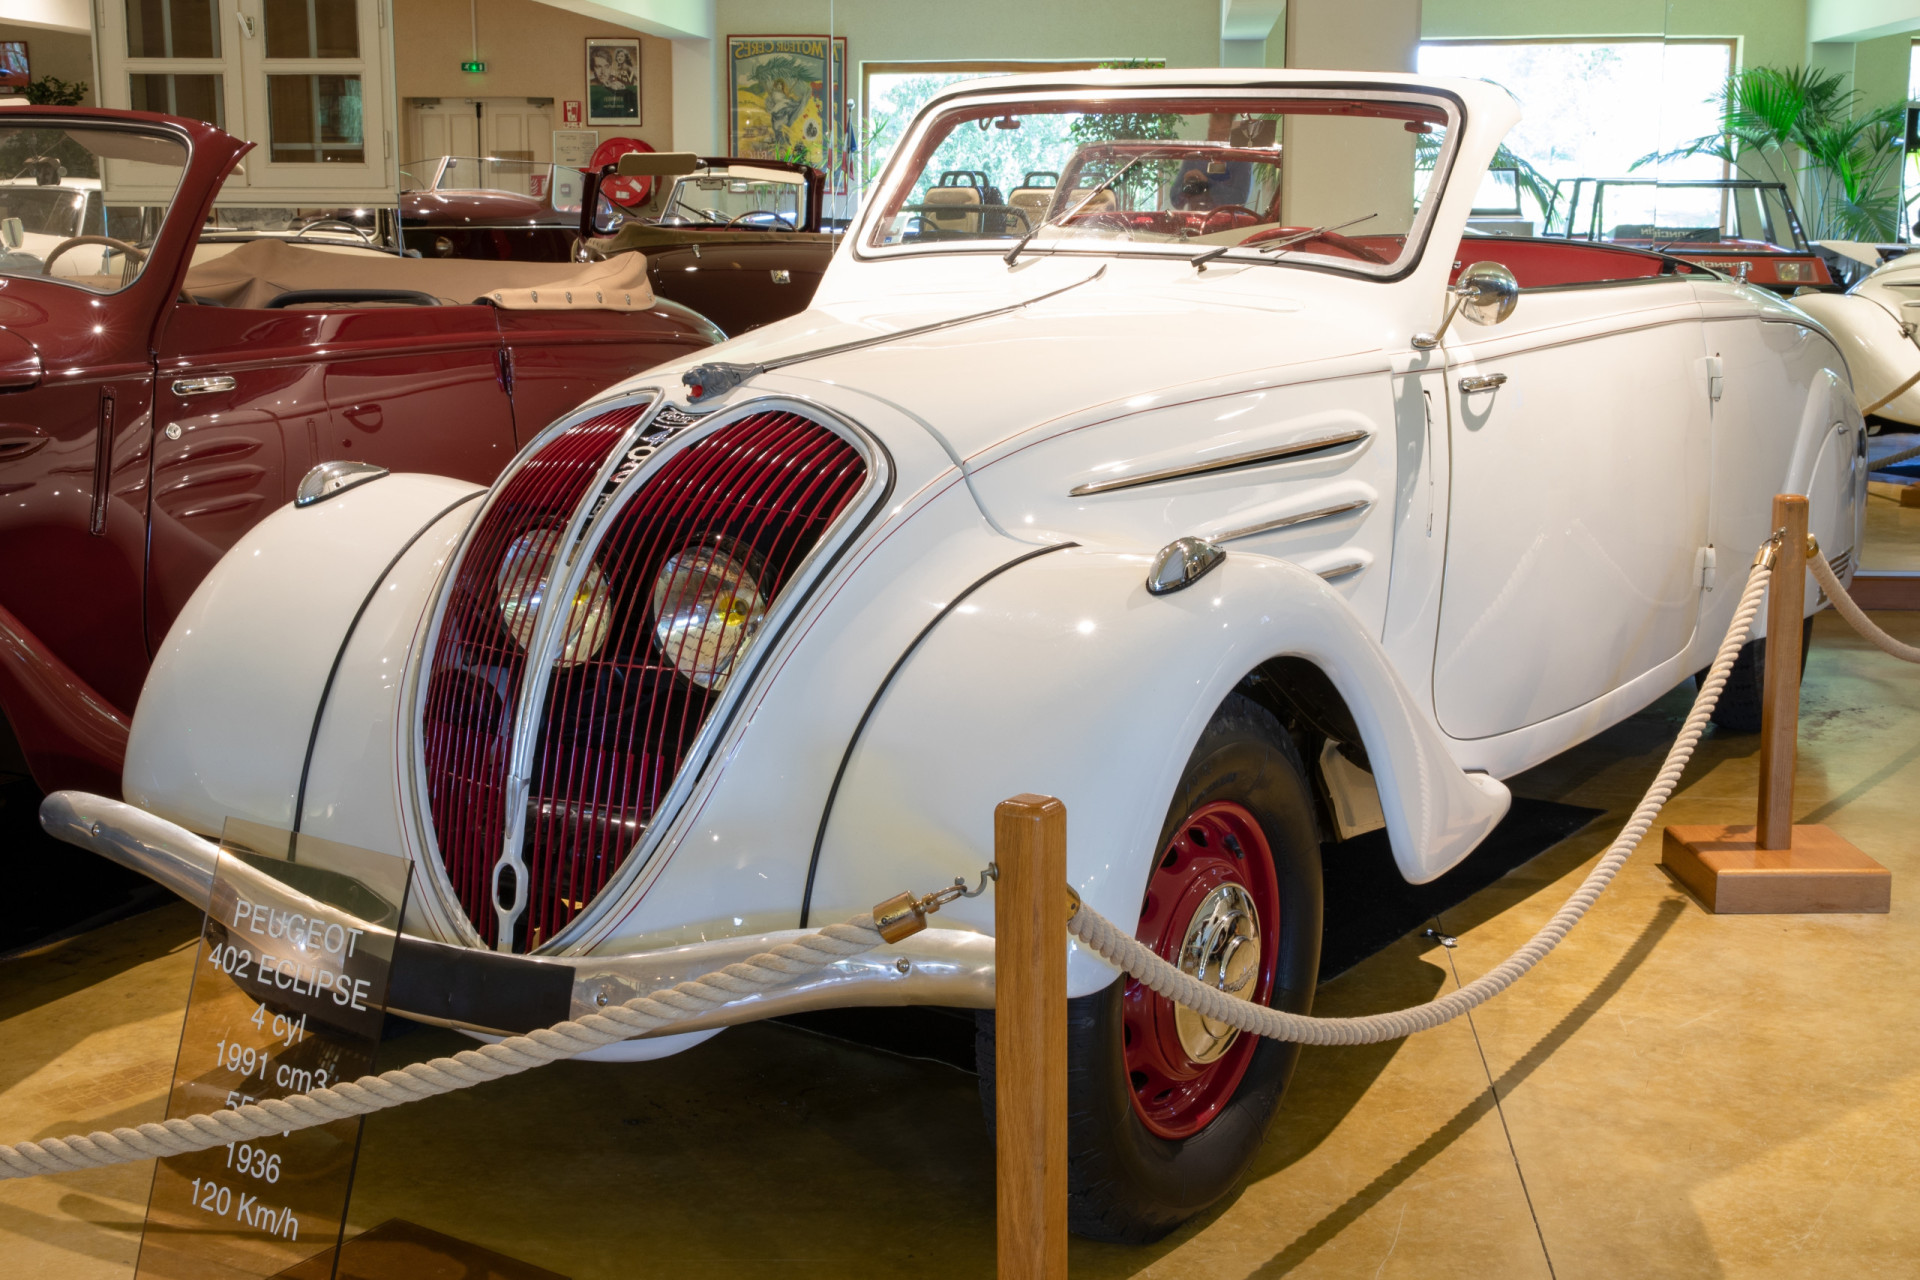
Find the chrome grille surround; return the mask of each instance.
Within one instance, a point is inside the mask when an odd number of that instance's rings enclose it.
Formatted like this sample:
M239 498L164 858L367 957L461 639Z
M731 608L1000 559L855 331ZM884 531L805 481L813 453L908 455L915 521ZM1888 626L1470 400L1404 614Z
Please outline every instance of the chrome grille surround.
M571 920L527 950L548 954L576 949L601 920L621 914L624 901L706 774L706 766L793 620L843 553L882 507L894 484L891 460L883 446L863 429L816 403L790 395L758 398L707 412L691 414L648 389L619 399L634 403L652 401L572 514L563 545L570 549L544 596L549 601L572 601L618 518L645 485L684 451L744 420L771 413L794 414L850 446L865 469L859 488L788 574L757 633L744 644L673 777L614 873ZM507 778L509 823L493 872L500 950L511 948L515 923L528 904L529 873L522 857L531 817L534 757L566 628L567 609L543 609L531 638L514 708ZM407 731L412 785L404 799L427 866L432 912L447 935L477 948L489 946L467 913L448 875L430 813L422 746L429 662L418 656L411 662ZM431 621L417 654L432 656L461 556L454 556L436 587ZM542 440L620 402L610 399L583 408L542 433ZM516 885L511 911L500 911L499 880L509 867ZM577 796L540 801L542 813L561 807L585 809ZM627 456L651 439L651 446L637 462ZM460 550L487 514L483 507ZM509 479L503 475L488 503ZM537 453L538 440L522 457Z

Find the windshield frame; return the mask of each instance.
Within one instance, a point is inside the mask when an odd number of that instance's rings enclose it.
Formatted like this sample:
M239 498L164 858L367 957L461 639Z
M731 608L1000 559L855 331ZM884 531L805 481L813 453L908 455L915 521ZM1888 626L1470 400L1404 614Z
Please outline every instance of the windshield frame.
M29 107L29 111L0 113L0 129L9 128L121 132L161 138L178 144L184 151L177 179L163 206L146 205L135 198L135 207L161 208L154 236L138 274L117 289L104 291L78 282L76 278L48 275L0 275L10 288L23 283L55 284L93 298L121 298L142 287L147 281L177 206L193 174L197 153L193 133L164 117L122 119L119 114L70 114L49 112L45 115ZM110 199L103 167L99 190L101 214L104 222ZM224 183L224 173L216 182L216 192Z
M1805 257L1814 252L1785 183L1764 179L1730 177L1710 179L1581 178L1576 181L1594 183L1587 233L1575 236L1569 221L1569 238L1582 238L1595 243L1618 243L1604 234L1605 192L1609 187L1651 187L1657 190L1720 190L1722 197L1722 231L1729 235L1715 244L1736 243L1740 238L1725 225L1740 215L1728 212L1726 205L1738 192L1752 192L1759 204L1758 215L1767 222L1769 231L1786 230L1790 243L1776 236L1768 241L1769 249L1740 251L1749 254L1770 253ZM1765 201L1769 194L1778 195L1785 228L1776 228ZM1689 247L1689 242L1675 241L1665 245L1662 252L1707 252L1712 246Z
M682 186L699 186L704 182L732 183L736 181L777 189L784 195L791 195L792 207L792 223L785 223L786 214L777 212L784 224L777 228L755 225L746 226L748 230L778 230L792 232L800 230L807 220L808 184L805 175L758 167L750 160L741 160L742 167L755 171L752 175L733 173L731 163L724 166L704 166L691 173L675 176L665 195L661 217L648 223L657 226L689 226L719 229L737 226L733 221L675 223L671 210L675 206L699 208L679 199Z
M952 112L976 113L983 106L1016 109L1025 104L1078 98L1092 104L1242 98L1259 101L1357 99L1440 108L1447 116L1446 133L1428 190L1406 234L1406 247L1395 262L1382 266L1312 253L1262 254L1257 246L1231 246L1214 262L1242 264L1258 263L1326 271L1381 282L1399 281L1419 269L1440 206L1450 187L1468 117L1466 103L1449 89L1426 85L1402 87L1371 82L1303 82L1171 83L1160 81L1144 85L1024 84L1015 89L988 80L939 97L921 110L892 154L880 182L862 203L857 233L849 236L854 260L873 262L928 256L983 255L1004 258L1011 238L887 245L874 244L885 220L882 211L906 200L902 187L911 185L931 160L934 144L930 140L936 123ZM1217 245L1156 241L1050 239L1042 235L1022 250L1021 258L1069 254L1107 258L1154 258L1184 262Z

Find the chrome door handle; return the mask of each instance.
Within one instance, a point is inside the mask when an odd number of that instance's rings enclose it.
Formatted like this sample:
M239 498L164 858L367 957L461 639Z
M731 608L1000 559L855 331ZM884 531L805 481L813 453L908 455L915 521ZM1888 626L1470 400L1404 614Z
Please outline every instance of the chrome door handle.
M172 391L180 397L234 391L237 385L236 380L232 376L220 375L214 376L179 379L170 384Z
M1492 390L1507 383L1507 374L1497 374L1471 376L1460 379L1459 388L1462 393L1469 393Z

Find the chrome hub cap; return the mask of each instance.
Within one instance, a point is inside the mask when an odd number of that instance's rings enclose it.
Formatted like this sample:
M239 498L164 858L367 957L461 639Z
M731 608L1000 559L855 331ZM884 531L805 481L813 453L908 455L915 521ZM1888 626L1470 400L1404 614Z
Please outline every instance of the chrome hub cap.
M1190 921L1180 949L1178 968L1196 979L1242 1000L1250 1000L1260 968L1261 944L1259 914L1250 894L1238 884L1229 882L1213 889L1201 902ZM1213 1063L1227 1051L1239 1034L1237 1029L1207 1018L1183 1006L1175 1006L1175 1021L1178 1038L1189 1059L1198 1064Z

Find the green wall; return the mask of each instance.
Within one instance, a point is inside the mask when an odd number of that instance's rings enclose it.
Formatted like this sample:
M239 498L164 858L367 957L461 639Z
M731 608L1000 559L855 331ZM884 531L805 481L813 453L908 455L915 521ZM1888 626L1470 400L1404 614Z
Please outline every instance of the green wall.
M1163 56L1171 66L1219 66L1220 0L951 0L939 4L921 0L775 0L717 0L717 35L830 34L849 36L848 55L855 68L866 62L1007 59L1106 59Z
M1586 0L1578 5L1557 0L1424 0L1423 35L1427 38L1468 38L1649 35L1734 38L1738 41L1741 64L1799 65L1806 60L1807 0Z

